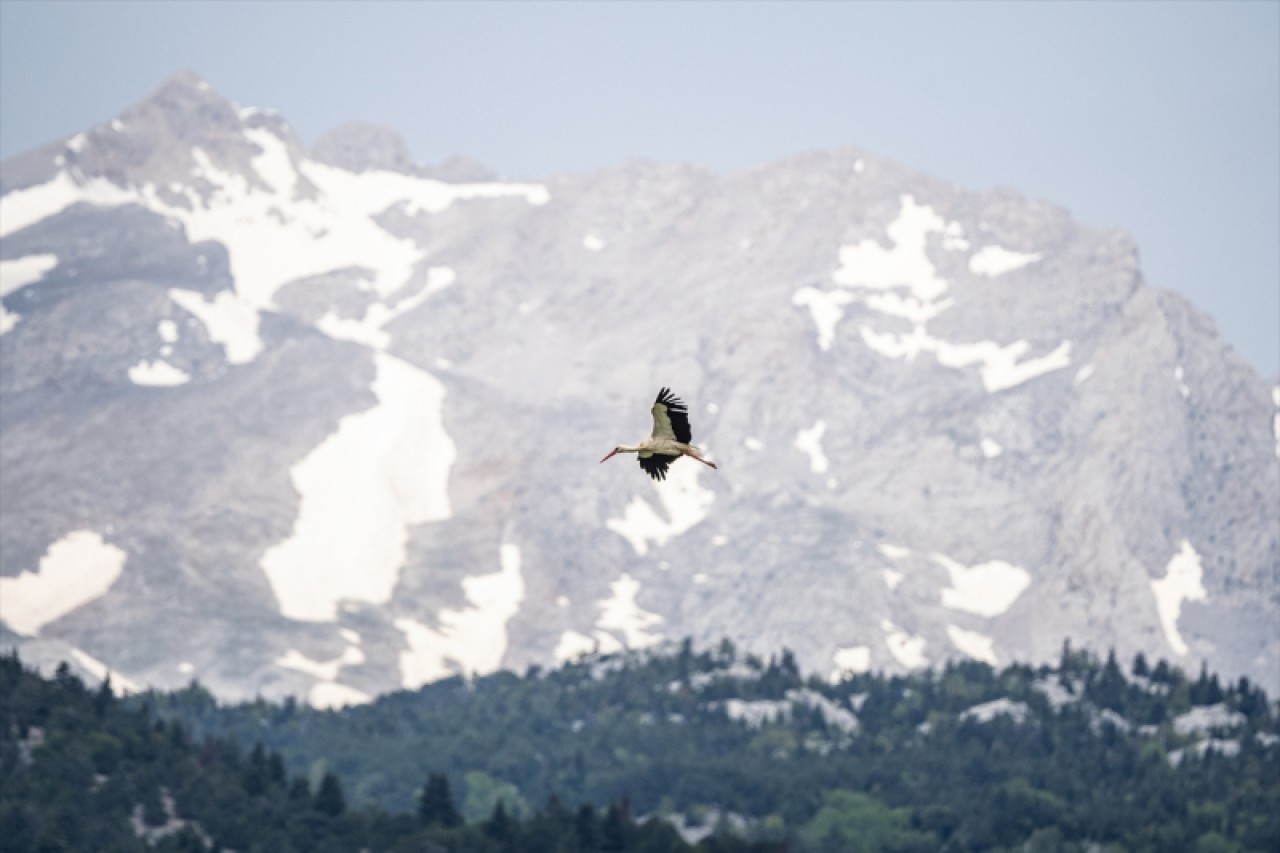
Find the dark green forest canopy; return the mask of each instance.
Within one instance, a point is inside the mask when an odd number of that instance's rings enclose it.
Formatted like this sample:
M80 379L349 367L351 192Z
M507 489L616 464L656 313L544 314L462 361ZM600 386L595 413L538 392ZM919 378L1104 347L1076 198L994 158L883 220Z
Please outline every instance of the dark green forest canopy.
M787 652L767 662L737 653L730 643L698 653L688 643L661 651L589 658L549 671L450 679L341 711L320 711L292 702L221 705L202 687L116 699L108 687L87 687L65 669L45 679L8 656L0 666L0 775L0 850L82 849L86 837L99 849L175 849L311 849L570 850L692 850L673 823L707 850L1084 850L1087 844L1117 850L1280 850L1280 710L1245 679L1228 685L1204 670L1192 678L1163 662L1134 661L1127 675L1111 656L1105 662L1066 648L1057 667L954 665L904 676L857 674L834 684L802 676Z

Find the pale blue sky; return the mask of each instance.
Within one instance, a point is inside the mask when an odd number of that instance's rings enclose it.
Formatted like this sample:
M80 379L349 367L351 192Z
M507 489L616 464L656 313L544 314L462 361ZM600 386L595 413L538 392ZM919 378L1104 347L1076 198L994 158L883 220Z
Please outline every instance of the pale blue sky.
M1007 187L1063 205L1088 225L1123 227L1136 237L1149 283L1179 291L1213 315L1226 339L1267 377L1280 372L1280 2L878 3L471 3L27 2L0 1L0 156L6 157L101 121L141 98L179 68L192 68L240 104L277 108L307 142L343 120L358 119L394 125L419 161L435 162L458 152L511 177L532 178L592 169L633 158L695 162L726 172L812 149L853 143L967 188Z

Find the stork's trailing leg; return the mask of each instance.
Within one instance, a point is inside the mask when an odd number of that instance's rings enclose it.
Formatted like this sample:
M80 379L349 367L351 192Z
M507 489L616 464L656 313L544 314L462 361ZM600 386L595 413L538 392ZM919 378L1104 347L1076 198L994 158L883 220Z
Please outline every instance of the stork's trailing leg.
M704 459L695 452L687 450L683 454L698 461L714 469L718 467L715 463Z

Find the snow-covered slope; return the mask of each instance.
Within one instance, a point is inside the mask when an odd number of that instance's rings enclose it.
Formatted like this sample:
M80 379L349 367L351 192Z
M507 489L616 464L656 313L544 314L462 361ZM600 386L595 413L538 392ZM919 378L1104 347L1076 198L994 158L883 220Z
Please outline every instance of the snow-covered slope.
M346 126L307 150L278 114L234 106L196 76L184 73L110 122L6 162L0 175L0 507L0 638L34 660L90 659L138 684L175 685L194 677L230 696L295 694L338 705L456 672L489 671L687 636L708 644L725 636L760 652L787 645L810 670L909 668L967 656L995 664L1055 657L1063 641L1211 666L1279 687L1279 395L1225 346L1206 317L1177 297L1145 286L1129 238L1076 225L1063 210L1006 192L969 193L856 149L814 153L724 177L686 166L637 163L534 183L505 183L469 163L414 167L391 130ZM690 401L695 437L721 468L676 465L668 482L652 484L629 459L595 464L608 447L644 436L651 395L666 384Z

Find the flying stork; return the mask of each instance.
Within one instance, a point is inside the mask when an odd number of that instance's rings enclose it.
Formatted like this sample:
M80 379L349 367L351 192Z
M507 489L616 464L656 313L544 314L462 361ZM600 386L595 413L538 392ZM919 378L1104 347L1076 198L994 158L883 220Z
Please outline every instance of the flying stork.
M655 480L665 480L668 467L682 456L687 456L715 469L717 465L703 458L699 449L690 444L691 434L687 408L683 402L672 394L669 388L662 387L652 408L653 428L651 435L635 446L619 445L602 459L601 464L618 453L637 453L640 467Z

